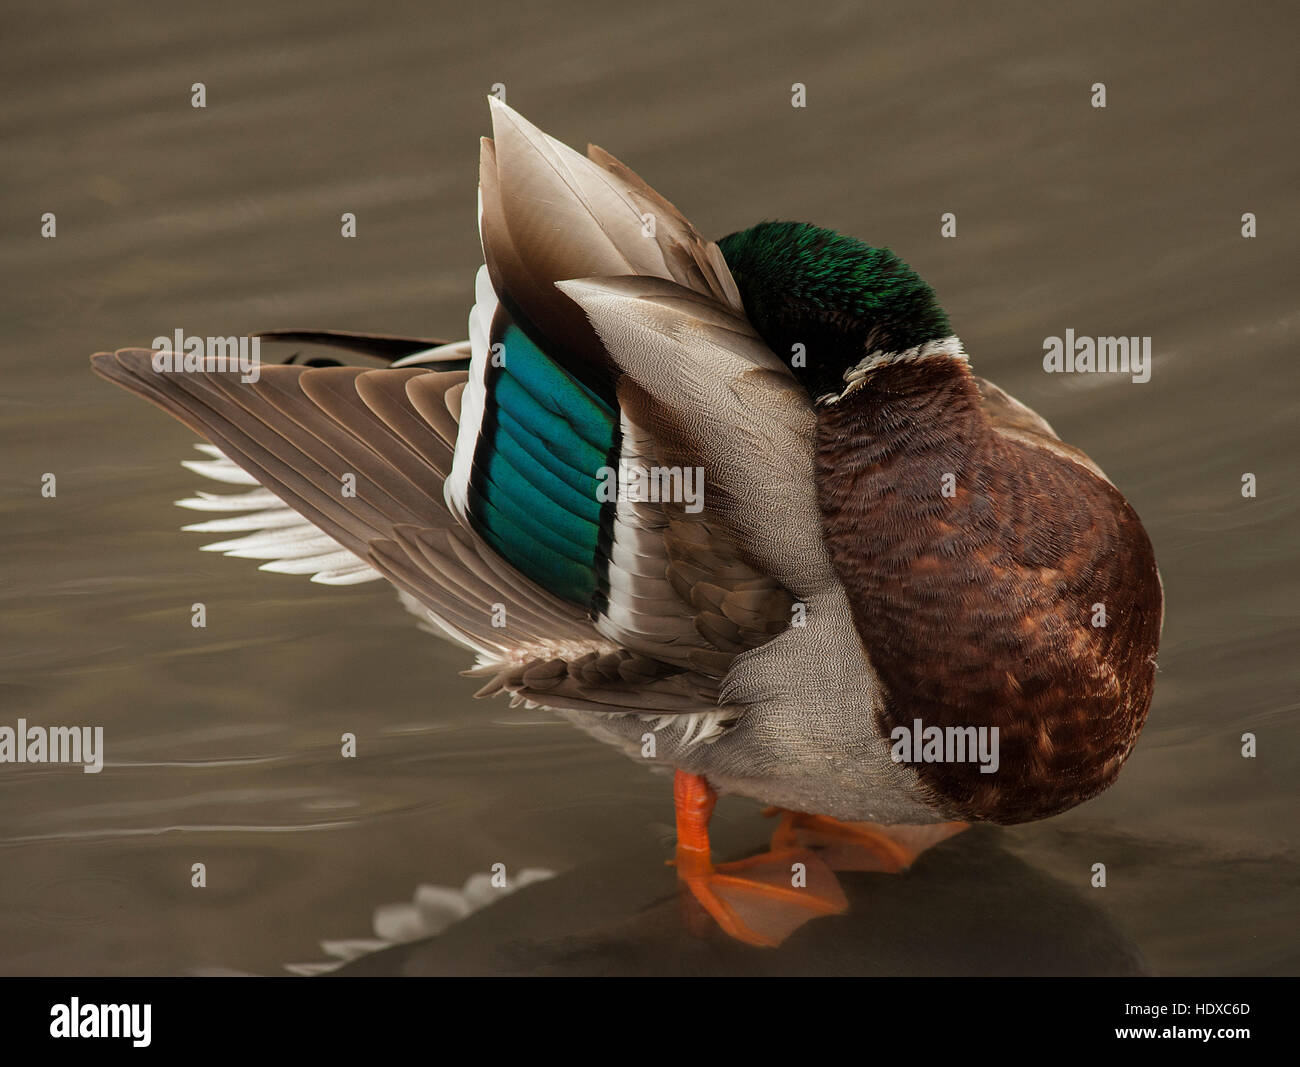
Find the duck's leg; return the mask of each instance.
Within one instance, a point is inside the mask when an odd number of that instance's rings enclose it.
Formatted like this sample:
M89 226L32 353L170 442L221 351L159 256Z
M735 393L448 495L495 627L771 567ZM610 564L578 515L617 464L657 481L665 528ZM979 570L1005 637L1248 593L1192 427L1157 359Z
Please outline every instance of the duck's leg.
M765 815L781 814L781 821L773 834L771 844L773 850L797 848L813 849L835 871L870 871L896 873L909 867L919 855L932 846L968 828L970 824L965 822L950 822L937 824L888 826L869 822L847 822L824 816L768 808Z
M677 771L674 782L677 835L675 864L679 878L727 934L752 945L775 947L806 921L847 910L847 901L832 871L807 848L782 848L745 859L713 866L707 829L717 796L704 777Z

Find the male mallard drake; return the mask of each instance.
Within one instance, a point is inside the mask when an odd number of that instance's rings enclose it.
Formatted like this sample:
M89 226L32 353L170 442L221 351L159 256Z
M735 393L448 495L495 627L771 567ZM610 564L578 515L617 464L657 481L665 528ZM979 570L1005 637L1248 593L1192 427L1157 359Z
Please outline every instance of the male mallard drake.
M730 934L772 945L808 918L845 907L829 865L895 869L967 821L1021 822L1062 812L1107 788L1134 746L1151 701L1163 600L1152 548L1136 513L1096 466L1028 408L973 374L930 287L892 253L811 225L769 222L710 243L667 201L601 148L578 154L492 100L493 138L482 140L479 219L484 256L465 343L280 331L398 357L391 367L269 365L253 383L211 361L159 370L149 349L94 355L96 372L159 405L214 445L197 472L254 487L238 495L201 494L183 506L238 514L190 528L241 534L212 547L331 583L387 578L448 637L475 652L484 695L500 693L550 709L638 760L675 768L679 877ZM742 794L786 811L768 854L714 867L706 831L716 792ZM991 739L996 761L966 758Z

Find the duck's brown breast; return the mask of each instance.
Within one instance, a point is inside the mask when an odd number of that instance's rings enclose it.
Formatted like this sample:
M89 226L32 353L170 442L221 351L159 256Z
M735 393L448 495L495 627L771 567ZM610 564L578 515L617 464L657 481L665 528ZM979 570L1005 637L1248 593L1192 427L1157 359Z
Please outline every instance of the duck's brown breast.
M936 359L881 368L859 388L818 414L818 487L827 544L850 601L857 630L888 695L878 723L885 737L899 729L964 727L996 729L997 771L983 774L979 761L915 762L936 807L953 817L1009 823L1045 817L1089 799L1112 783L1135 743L1151 701L1163 601L1152 546L1136 514L1114 487L1082 465L1049 450L996 433L980 406L979 393L963 362Z

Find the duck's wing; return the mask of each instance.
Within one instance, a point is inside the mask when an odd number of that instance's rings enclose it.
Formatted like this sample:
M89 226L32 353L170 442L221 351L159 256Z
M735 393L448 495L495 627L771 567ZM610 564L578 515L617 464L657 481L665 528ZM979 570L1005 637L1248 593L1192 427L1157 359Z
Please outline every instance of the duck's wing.
M360 565L384 577L424 608L440 632L478 653L497 672L546 683L535 669L555 659L618 655L619 650L596 633L584 612L517 572L448 512L443 502L443 480L451 468L455 430L455 392L464 384L464 373L350 368L264 367L257 383L240 382L239 372L209 367L200 371L160 372L152 367L153 352L136 349L95 355L96 372L155 403L209 440L222 458L214 461L230 481L230 465L296 516L308 521L325 552L339 553L334 568ZM656 711L653 684L645 694L646 711Z
M618 508L617 524L639 540L638 559L664 558L666 587L641 596L646 600L682 598L705 614L694 619L694 629L733 653L759 644L789 624L792 604L821 576L822 547L813 473L814 413L803 389L743 318L701 294L659 277L585 278L559 284L582 307L622 372L618 388L623 427L623 459L669 470L697 471L703 484L691 511L677 501L660 507L663 549L653 546L654 509ZM628 629L640 606L628 596L602 620L610 633ZM625 585L637 594L635 573L622 583L611 582L612 597Z
M731 658L787 622L789 597L713 519L663 505L623 507L597 493L604 469L617 467L626 447L660 447L655 402L615 385L622 372L579 307L555 283L604 272L649 274L722 314L740 304L717 247L699 237L674 209L607 156L580 157L498 104L493 112L496 141L484 143L481 221L486 264L479 276L470 327L468 372L447 374L424 366L379 370L345 367L263 366L260 379L249 383L209 362L191 371L156 369L147 349L94 356L98 373L161 406L208 440L215 451L203 474L254 483L208 532L242 534L222 549L269 560L268 568L315 574L320 581L363 581L382 575L424 608L440 631L478 652L488 691L502 690L559 709L695 716L718 709L717 682ZM216 512L215 493L186 502Z
M663 463L656 437L640 421L654 414L624 377L626 370L566 284L574 278L629 276L659 281L696 303L695 316L742 323L740 299L717 245L702 238L673 206L611 156L594 147L584 157L533 127L504 105L493 103L494 140L482 144L480 223L487 269L480 274L470 332L474 350L462 403L455 459L445 495L453 512L524 573L590 612L598 631L622 649L707 676L721 678L735 654L768 639L789 622L791 595L745 560L731 540L710 525L714 515L661 501L611 500L601 496L621 469L671 468L673 478L692 477L698 464ZM745 343L767 353L749 330ZM661 349L655 358L674 359L673 352Z

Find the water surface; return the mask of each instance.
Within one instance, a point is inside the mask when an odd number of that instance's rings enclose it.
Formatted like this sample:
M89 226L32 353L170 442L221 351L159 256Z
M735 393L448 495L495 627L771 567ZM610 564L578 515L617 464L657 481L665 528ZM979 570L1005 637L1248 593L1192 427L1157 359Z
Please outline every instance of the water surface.
M8 4L0 102L5 207L0 579L0 721L103 725L108 764L98 776L67 767L0 766L0 971L7 973L269 973L327 957L319 942L361 940L422 933L397 921L420 886L457 886L494 864L558 872L451 926L431 941L351 964L412 971L749 971L1294 973L1297 969L1296 669L1300 420L1297 409L1295 6L999 4L996 17L967 4L655 5L371 5L15 3ZM862 876L853 883L854 914L766 956L690 935L672 897L668 782L540 714L472 700L463 653L418 631L385 586L331 589L199 551L171 502L194 491L190 433L90 374L86 356L174 331L219 335L303 325L462 336L479 258L474 221L478 137L489 132L485 94L497 82L528 117L577 147L593 140L627 161L714 237L767 218L805 218L893 248L935 285L978 370L1032 405L1098 462L1138 509L1155 544L1169 602L1155 700L1146 732L1119 782L1099 799L1046 823L973 833L935 851L908 877ZM1152 380L1044 375L1042 341L1071 327L1080 334L1151 336ZM768 828L754 804L721 803L717 841L731 855L759 846ZM340 760L339 736L357 733L361 758ZM342 212L357 214L358 238L339 238ZM1107 84L1107 109L1088 106L1093 82ZM57 214L57 238L39 238L42 213ZM958 238L940 237L941 213L956 213ZM793 82L807 84L808 108L789 106ZM207 629L190 627L192 603L207 605ZM193 863L207 864L208 887L190 888ZM209 106L190 108L190 85L202 81ZM1240 757L1244 732L1258 736L1258 758ZM1242 213L1257 215L1257 238L1241 238ZM38 493L45 472L58 475L56 499ZM1244 472L1258 476L1258 498L1242 499ZM1097 862L1108 864L1108 888L1089 885Z

